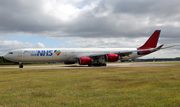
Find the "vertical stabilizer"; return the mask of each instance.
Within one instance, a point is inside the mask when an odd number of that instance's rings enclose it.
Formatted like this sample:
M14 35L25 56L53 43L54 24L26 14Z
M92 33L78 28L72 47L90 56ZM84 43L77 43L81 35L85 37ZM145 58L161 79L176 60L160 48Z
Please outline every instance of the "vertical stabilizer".
M156 47L159 37L161 30L156 30L146 42L144 45L138 48L140 50L141 49L145 49L156 48Z

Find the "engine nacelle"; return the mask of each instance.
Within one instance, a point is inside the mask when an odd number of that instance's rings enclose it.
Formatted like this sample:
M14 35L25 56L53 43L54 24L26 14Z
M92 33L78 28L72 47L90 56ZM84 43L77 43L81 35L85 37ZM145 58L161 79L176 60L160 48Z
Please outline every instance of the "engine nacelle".
M75 64L75 62L67 61L65 61L64 64Z
M78 61L79 64L82 65L88 65L92 63L93 62L91 58L89 57L80 57Z
M105 61L111 62L115 62L119 60L119 56L116 54L106 54L105 59Z

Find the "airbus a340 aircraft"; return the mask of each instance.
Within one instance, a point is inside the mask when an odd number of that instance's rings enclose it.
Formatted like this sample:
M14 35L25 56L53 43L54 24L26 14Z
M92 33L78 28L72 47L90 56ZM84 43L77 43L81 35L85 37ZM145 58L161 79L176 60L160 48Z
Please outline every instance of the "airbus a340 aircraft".
M23 68L23 62L64 62L64 64L70 64L79 63L80 65L97 66L106 66L106 62L115 62L119 60L123 60L134 59L152 53L161 49L163 49L162 47L163 45L156 47L161 30L156 30L146 42L145 44L138 48L64 48L36 49L24 49L14 50L10 52L7 53L4 57L5 59L16 62L19 62L19 68Z

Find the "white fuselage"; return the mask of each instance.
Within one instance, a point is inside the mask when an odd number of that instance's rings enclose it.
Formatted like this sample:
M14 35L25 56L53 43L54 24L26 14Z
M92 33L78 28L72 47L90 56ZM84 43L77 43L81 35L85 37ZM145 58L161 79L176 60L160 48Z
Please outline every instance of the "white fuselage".
M46 48L44 49L25 49L15 50L10 52L4 56L7 59L11 61L18 62L58 62L71 61L75 62L76 58L75 60L74 57L81 57L89 55L107 53L114 53L124 51L131 51L138 50L135 48L52 48ZM123 58L119 60L125 60L132 59L143 56L144 55L138 55L137 52L134 52L128 56L122 57Z
M62 48L36 49L21 49L12 51L8 53L4 56L4 58L10 60L10 61L19 62L19 68L23 68L22 62L64 62L64 64L70 64L79 63L80 65L97 66L106 66L106 62L115 62L119 60L126 60L133 59L152 53L161 49L163 45L157 46L156 48L160 33L160 30L156 30L142 46L136 49L137 48Z

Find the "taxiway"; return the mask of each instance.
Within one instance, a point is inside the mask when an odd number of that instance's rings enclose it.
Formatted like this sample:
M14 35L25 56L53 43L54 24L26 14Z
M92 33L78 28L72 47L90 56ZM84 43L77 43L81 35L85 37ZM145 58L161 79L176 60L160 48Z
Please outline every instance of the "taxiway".
M166 64L150 63L111 63L107 64L107 66L103 66L97 67L99 66L91 67L80 65L51 65L43 66L45 65L40 66L42 65L38 66L34 66L24 65L24 68L22 69L70 69L85 68L107 68L114 67L112 68L119 67L147 67L162 66L170 66L175 64ZM13 68L11 69L19 68L17 64L17 67L0 67L0 69Z

